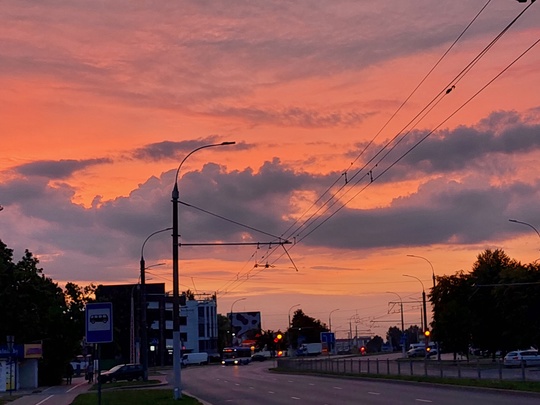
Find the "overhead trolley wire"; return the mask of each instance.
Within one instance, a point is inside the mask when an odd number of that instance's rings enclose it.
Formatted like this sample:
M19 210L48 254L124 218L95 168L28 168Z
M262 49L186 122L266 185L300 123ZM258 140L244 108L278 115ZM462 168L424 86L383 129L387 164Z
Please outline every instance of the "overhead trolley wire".
M403 132L408 127L423 114L422 118L417 121L394 145L371 169L360 178L360 180L369 175L372 182L373 180L373 171L389 154L414 128L442 99L452 91L455 86L494 45L527 10L534 3L531 3L523 10L488 44L484 48L471 62L457 74L455 78L451 81L406 125L367 162L350 178L352 180L365 170L368 165L394 142ZM312 226L319 218L315 218L311 223L307 222L314 217L315 214L301 226L296 229L295 233L299 232L302 227L306 229ZM327 203L336 197L351 182L349 181L337 190L326 202ZM490 0L480 11L466 28L460 35L458 39L462 37L465 32L490 2ZM340 196L343 197L352 190L353 186L358 185L358 181ZM325 213L337 203L337 199L322 212ZM444 55L446 55L458 40L456 40ZM422 83L434 69L433 67L422 81ZM321 211L324 207L320 206L316 213ZM435 66L439 64L442 59L441 57ZM419 86L410 94L412 96ZM296 242L298 242L304 239L303 237ZM348 200L347 204L352 200ZM402 107L401 105L398 110Z
M361 189L357 193L320 222L314 225L321 217L313 219L324 207L323 215L339 201L331 202L343 189L349 185L350 181L346 180L345 184L341 187L318 208L311 216L292 232L288 238L292 238L295 233L297 238L301 229L306 230L313 225L314 228L295 242L295 244L301 242L340 211L371 184L387 172L446 122L464 107L538 43L537 41L469 99L425 136L379 174L374 177L371 169L344 192L343 197L365 177L369 175L371 181ZM410 125L420 116L424 114L414 125L416 126L444 97L452 91L455 86L494 45L524 13L532 5L533 1L512 20L449 84L434 97L403 129L360 169L352 176L351 180L356 177L380 154ZM361 157L378 136L429 76L465 33L491 1L489 0L421 81L364 149L351 164L347 170ZM342 175L312 204L308 210L283 233L282 237L308 213L341 179ZM412 130L413 126L373 167L377 167L388 155ZM242 284L247 280L235 280L238 282L231 281L235 288ZM283 257L285 253L281 253L274 262ZM254 275L259 273L265 269L261 268Z
M387 148L388 146L400 133L399 133L373 157L349 179L346 178L347 173L354 164L366 151L412 97L457 43L485 9L492 1L488 0L487 2L479 11L454 41L427 73L419 83L413 90L365 147L340 177L338 177L300 217L293 222L281 236L283 237L323 199L323 197L330 193L331 189L345 176L345 183L324 202L301 224L288 234L288 239L298 236L301 229L308 230L320 217L315 217L323 210L323 214L333 207L338 202L337 195L356 177L366 168L368 164ZM430 105L428 104L414 119L409 122L402 131ZM361 179L368 175L373 175L368 172L359 180L353 185L357 185ZM299 242L312 233L310 231L306 236L295 242ZM438 97L445 92L446 88L436 96ZM283 252L276 260L284 256ZM321 226L317 225L314 230Z
M376 139L407 103L442 61L454 47L489 4L493 0L489 0L479 11L448 48L421 80L418 84L396 110L364 148L345 171L344 174L346 177L346 174L354 164L366 151L373 143ZM367 165L383 151L389 145L387 145L367 162L349 179L346 178L345 183L301 225L289 235L289 239L303 227L308 228L312 219L319 213L321 209L333 199L345 188L350 181L357 177L360 172L365 169ZM322 199L341 178L340 176L319 198L306 212L306 213ZM288 228L283 235L291 229L298 221L298 220ZM445 92L448 86L435 97L435 99ZM427 107L427 106L414 118L416 119ZM364 176L370 175L367 172ZM430 104L434 101L432 100Z

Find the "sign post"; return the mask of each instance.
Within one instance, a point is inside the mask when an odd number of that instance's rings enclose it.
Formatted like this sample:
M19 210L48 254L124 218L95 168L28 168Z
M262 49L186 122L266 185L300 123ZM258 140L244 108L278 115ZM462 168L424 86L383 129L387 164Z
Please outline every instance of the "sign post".
M98 345L98 365L97 369L98 395L98 404L101 405L101 383L100 379L101 365L101 350L100 343L109 343L113 341L113 318L112 303L108 302L104 302L100 303L92 303L86 305L86 342Z

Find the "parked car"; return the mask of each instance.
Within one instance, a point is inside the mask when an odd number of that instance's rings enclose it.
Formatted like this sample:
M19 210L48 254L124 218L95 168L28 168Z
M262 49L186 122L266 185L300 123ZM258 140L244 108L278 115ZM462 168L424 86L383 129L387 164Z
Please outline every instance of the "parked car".
M525 366L536 365L540 365L540 356L537 349L529 349L527 350L518 350L507 353L503 360L503 365L507 367L518 366L524 365Z
M267 358L264 354L258 353L256 353L251 356L251 361L265 361Z
M412 358L422 357L422 358L426 356L426 352L424 348L418 347L414 348L413 348L407 351L407 357Z
M134 380L143 380L143 367L139 364L122 364L114 367L107 371L102 372L99 377L99 382L103 383L120 381L121 380L133 381Z
M407 357L412 358L426 358L424 357L430 358L434 356L437 356L437 349L433 348L430 348L430 350L426 352L425 348L421 347L416 347L407 351Z

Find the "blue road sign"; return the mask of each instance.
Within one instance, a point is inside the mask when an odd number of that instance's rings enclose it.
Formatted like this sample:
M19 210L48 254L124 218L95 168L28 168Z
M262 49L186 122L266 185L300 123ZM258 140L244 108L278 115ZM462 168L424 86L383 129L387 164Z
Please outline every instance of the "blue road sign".
M108 343L113 341L113 322L112 303L108 302L103 303L94 303L86 305L86 343Z
M320 332L321 342L330 344L334 344L335 342L335 334L332 332Z

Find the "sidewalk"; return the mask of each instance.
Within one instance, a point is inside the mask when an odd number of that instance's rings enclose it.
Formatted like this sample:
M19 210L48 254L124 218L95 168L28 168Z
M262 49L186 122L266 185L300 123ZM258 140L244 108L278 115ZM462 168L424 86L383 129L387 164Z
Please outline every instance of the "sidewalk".
M64 384L50 387L41 387L34 389L25 389L13 391L11 395L8 392L0 394L0 400L7 401L7 405L34 405L38 404L49 405L68 405L80 394L87 392L93 385L88 383L83 376L79 377L74 377L71 385ZM159 381L157 383L149 385L150 384L131 385L124 387L112 388L108 388L108 384L102 384L102 390L105 391L111 389L126 389L149 388L162 388L168 385L167 374L154 374L149 376L149 380Z
M75 398L80 394L89 390L92 386L82 377L74 377L71 385L62 384L62 385L47 387L41 387L34 389L24 389L13 391L11 395L7 392L0 395L0 399L8 401L7 404L12 405L34 405L42 402L45 405L70 405ZM16 397L18 399L11 400Z

